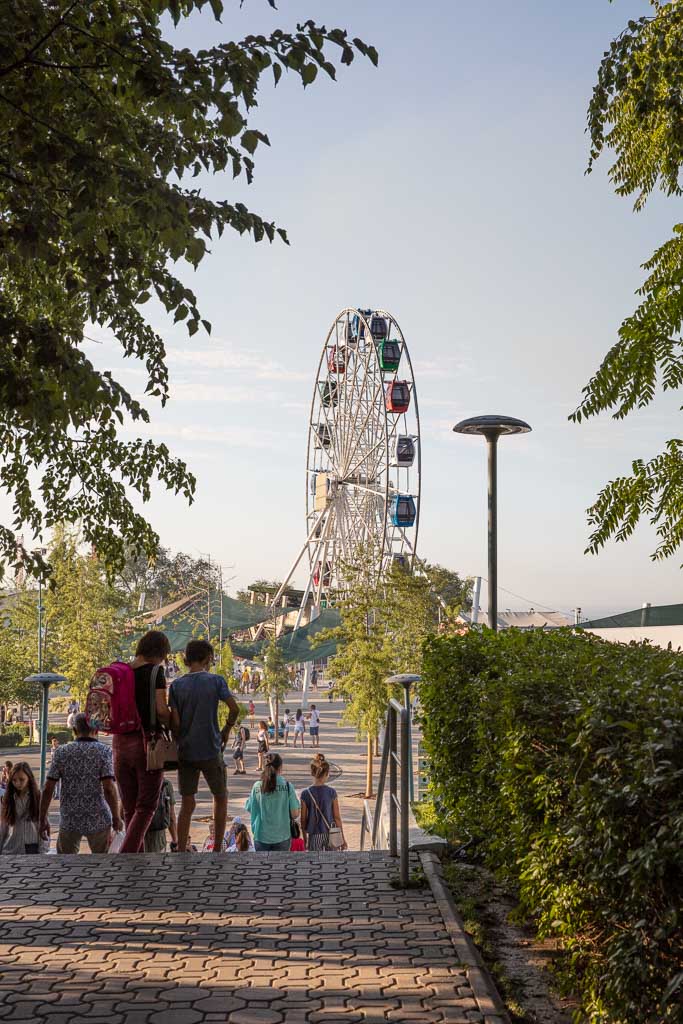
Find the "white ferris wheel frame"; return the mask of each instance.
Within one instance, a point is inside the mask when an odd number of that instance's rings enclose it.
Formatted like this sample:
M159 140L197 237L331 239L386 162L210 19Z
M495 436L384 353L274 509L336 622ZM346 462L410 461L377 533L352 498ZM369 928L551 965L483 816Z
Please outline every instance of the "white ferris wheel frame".
M356 551L374 537L374 548L378 553L373 572L381 576L394 554L404 554L411 566L415 565L421 505L421 441L419 407L411 356L397 319L387 311L379 309L366 313L349 306L338 313L328 332L319 358L309 416L305 478L307 536L270 606L274 611L304 556L308 555L308 577L295 627L299 626L311 595L315 618L326 593L344 589L339 574L340 562L353 563ZM387 339L400 343L400 360L396 371L381 370L378 347L369 327L372 316L383 317L387 323ZM397 494L410 494L415 501L416 515L409 537L406 529L390 522L390 499ZM386 386L400 380L409 383L410 407L405 413L390 413L386 407ZM416 453L411 467L401 467L391 461L399 434L413 437ZM321 473L333 479L333 495L324 508L316 510L316 497L311 492L311 478ZM337 404L327 408L322 400L321 384L337 384ZM330 370L328 362L332 350L344 352L345 368L342 374ZM330 448L316 447L316 427L326 425L330 434ZM358 333L355 343L348 342L352 318L358 317ZM361 483L361 467L369 465L374 472ZM324 466L326 451L334 465ZM332 578L325 584L327 564ZM342 410L353 418L347 422L341 414ZM370 382L370 395L365 395L366 382ZM379 478L381 487L369 487Z

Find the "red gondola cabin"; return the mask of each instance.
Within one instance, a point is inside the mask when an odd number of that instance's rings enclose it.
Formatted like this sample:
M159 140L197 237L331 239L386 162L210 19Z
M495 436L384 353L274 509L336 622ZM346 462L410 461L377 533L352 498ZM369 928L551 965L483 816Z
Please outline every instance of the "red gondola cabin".
M335 345L329 349L327 362L329 371L335 373L341 374L345 372L346 366L346 353L343 347L339 347Z
M387 386L386 391L386 408L388 412L399 414L407 412L410 404L410 388L407 381L394 381Z

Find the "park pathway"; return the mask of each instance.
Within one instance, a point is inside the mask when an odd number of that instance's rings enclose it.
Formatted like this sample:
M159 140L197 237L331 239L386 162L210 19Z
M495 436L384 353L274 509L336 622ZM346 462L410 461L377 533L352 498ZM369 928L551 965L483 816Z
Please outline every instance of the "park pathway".
M463 965L462 935L449 919L436 887L400 891L390 885L397 872L396 862L384 853L285 854L28 857L0 857L0 1020L56 1024L332 1024L395 1022L399 1024L504 1024L481 982L481 972Z

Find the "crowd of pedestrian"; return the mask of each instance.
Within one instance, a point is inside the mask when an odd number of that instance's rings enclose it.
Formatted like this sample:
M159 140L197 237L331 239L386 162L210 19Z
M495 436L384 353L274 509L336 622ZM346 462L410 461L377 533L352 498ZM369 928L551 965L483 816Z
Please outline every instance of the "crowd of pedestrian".
M171 649L165 633L153 630L141 637L131 666L118 662L103 671L111 681L123 727L113 728L111 747L98 738L99 719L87 701L84 712L72 704L68 713L75 740L64 744L52 743L52 761L41 793L28 763L6 761L0 774L0 854L47 853L52 839L48 815L54 798L59 799L59 823L56 840L57 854L77 853L84 838L91 852L152 853L165 851L170 840L170 851L195 852L190 833L200 775L213 795L213 818L204 851L239 852L281 850L287 851L346 849L338 795L328 784L330 766L320 753L311 762L312 784L298 795L293 785L284 777L282 757L269 746L276 728L271 719L261 720L256 734L259 778L254 784L245 805L250 814L252 834L237 815L226 832L228 804L227 774L224 753L230 733L236 725L232 755L236 774L246 774L245 753L251 734L245 720L238 724L240 709L224 678L211 671L215 653L209 642L195 639L187 645L184 658L186 671L168 683L166 664ZM287 746L290 733L304 746L306 719L301 708L292 716L288 708L278 726ZM308 725L313 746L319 746L320 714L312 704ZM180 805L177 817L174 787L165 772L176 759ZM170 759L158 765L154 752L162 739ZM218 724L221 704L227 707L224 726ZM249 710L253 730L255 709L252 701ZM125 685L129 679L130 687L127 711Z

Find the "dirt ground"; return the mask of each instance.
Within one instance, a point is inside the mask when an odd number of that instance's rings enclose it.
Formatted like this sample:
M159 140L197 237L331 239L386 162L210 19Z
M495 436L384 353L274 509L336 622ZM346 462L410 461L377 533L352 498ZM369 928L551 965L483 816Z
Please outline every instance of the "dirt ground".
M514 1024L570 1024L577 1001L559 996L553 988L549 967L559 951L556 941L538 939L531 927L523 927L510 922L510 916L516 905L514 900L483 866L450 860L444 863L444 874L467 928L482 953L504 999Z

